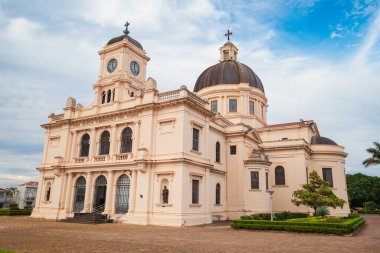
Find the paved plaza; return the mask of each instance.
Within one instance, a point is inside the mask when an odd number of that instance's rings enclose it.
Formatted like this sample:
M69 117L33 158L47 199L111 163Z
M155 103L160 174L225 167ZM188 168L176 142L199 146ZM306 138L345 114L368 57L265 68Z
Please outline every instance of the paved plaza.
M34 219L27 217L0 217L0 248L12 250L19 252L193 252L315 252L347 252L352 253L357 252L376 253L380 252L380 216L369 216L365 216L368 223L353 236L340 236L316 234L309 234L282 232L269 232L236 230L232 229L226 224L179 228L148 226L140 226L120 224L103 224L97 225L64 223L58 222Z

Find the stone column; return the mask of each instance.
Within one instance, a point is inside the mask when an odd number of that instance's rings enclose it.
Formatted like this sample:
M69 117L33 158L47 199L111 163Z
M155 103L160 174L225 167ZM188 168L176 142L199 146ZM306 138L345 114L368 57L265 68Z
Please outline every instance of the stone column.
M72 147L70 161L73 161L73 159L79 156L78 149L77 132L78 131L74 131L72 139Z
M69 213L70 211L72 190L72 185L73 175L72 173L68 173L68 178L66 188L66 194L65 207L66 213Z
M107 214L111 214L112 196L113 189L114 185L113 179L114 175L114 171L109 171L108 175L107 184L106 196L105 211Z
M140 131L141 123L139 120L135 122L133 137L133 144L132 142L133 147L131 148L133 148L132 152L135 157L138 155L138 151L140 140Z
M209 214L210 210L210 205L213 203L210 203L210 192L211 188L210 177L210 168L206 168L204 181L205 197L204 199L205 203L204 202L205 209L205 213L208 214Z
M84 208L84 212L90 212L91 208L91 199L92 193L91 195L92 185L92 177L93 173L92 172L88 172L86 178L86 189L85 193Z
M137 183L137 171L133 169L132 174L130 189L131 191L129 201L129 213L134 213L136 205L136 201Z
M90 143L89 158L88 156L89 161L93 159L94 155L96 155L96 129L94 128L92 128L91 131Z
M109 151L110 160L114 161L115 159L117 138L116 137L116 125L112 125L111 133L110 138L110 153Z

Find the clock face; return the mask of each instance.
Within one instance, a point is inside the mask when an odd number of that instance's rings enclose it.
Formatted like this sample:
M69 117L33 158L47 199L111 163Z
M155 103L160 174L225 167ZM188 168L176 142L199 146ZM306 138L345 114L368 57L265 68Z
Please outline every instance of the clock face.
M137 76L139 73L139 66L137 62L136 61L132 61L130 64L130 69L133 75Z
M108 62L107 67L107 69L109 73L110 73L114 72L117 67L118 62L117 61L116 59L112 59Z

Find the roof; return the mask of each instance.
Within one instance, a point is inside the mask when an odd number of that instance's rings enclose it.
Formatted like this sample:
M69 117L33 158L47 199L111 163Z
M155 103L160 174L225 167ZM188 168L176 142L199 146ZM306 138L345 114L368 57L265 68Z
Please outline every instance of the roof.
M143 50L143 47L142 46L138 41L127 35L122 35L111 39L107 44L108 45L110 45L121 41L125 39L126 37L130 43L139 48Z
M197 92L202 89L208 87L216 85L225 84L230 84L249 83L249 86L259 89L264 92L264 88L262 83L260 79L254 72L250 67L235 60L227 60L229 61L224 61L209 67L201 73L196 82L194 88L194 92Z
M317 135L318 136L313 136L311 139L311 145L316 145L320 144L325 145L338 145L337 143L330 139L326 137L319 136Z
M271 128L278 127L287 126L298 125L303 122L297 121L299 122L294 122L284 123L276 124L268 125L262 128Z
M18 186L32 185L38 184L38 182L36 181L30 181L28 182L27 182L23 184L22 184Z

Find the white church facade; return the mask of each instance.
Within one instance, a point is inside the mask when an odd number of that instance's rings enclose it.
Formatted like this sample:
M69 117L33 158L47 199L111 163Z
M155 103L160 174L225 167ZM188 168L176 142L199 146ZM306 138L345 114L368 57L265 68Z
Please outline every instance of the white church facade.
M238 62L238 48L228 40L220 49L220 62L208 68L199 76L192 93L185 85L169 92L159 93L154 78L146 78L146 69L149 58L140 43L131 37L127 28L122 36L111 39L99 53L101 61L99 78L93 86L95 97L93 104L86 107L69 98L62 114L50 114L47 123L41 126L46 130L42 162L39 168L39 186L32 218L64 219L78 213L89 213L98 209L117 221L133 224L179 226L187 226L208 223L221 219L233 219L245 214L270 212L272 202L274 212L288 211L303 212L313 211L304 206L297 207L291 203L292 193L308 181L308 173L314 170L328 182L337 196L347 201L347 190L345 178L345 159L347 155L343 147L320 135L316 124L312 120L272 125L267 124L267 100L261 80L248 66ZM342 215L349 213L349 207L347 203L343 208L331 209L331 214Z

